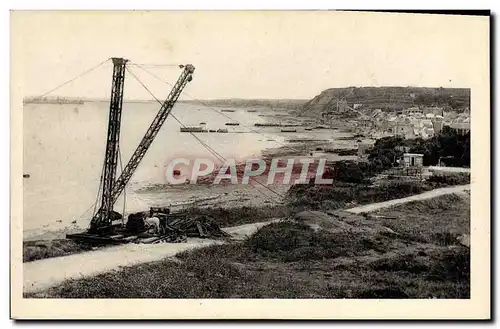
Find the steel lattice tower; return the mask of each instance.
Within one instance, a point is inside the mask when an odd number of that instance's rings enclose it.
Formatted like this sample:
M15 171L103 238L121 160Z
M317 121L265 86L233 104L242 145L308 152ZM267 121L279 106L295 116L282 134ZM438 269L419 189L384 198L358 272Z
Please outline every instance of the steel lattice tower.
M96 230L99 228L111 225L112 220L114 200L113 193L116 177L117 166L119 147L119 143L121 119L123 99L125 73L127 60L122 58L112 58L113 66L113 73L111 94L108 125L107 140L104 165L102 180L102 200L101 207L98 214L95 214L100 218L91 226L91 230Z

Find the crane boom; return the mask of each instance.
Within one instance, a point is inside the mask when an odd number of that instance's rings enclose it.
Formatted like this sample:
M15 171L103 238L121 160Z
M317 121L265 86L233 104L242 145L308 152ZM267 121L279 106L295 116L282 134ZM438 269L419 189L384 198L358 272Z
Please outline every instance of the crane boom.
M134 153L122 172L115 184L113 192L113 201L115 202L127 184L159 131L172 109L187 83L192 80L192 74L194 71L194 66L189 64L184 67L184 70L171 91L167 98L162 105L160 109Z
M192 75L195 69L193 65L189 64L183 66L184 69L165 101L163 102L161 107L135 151L119 177L114 184L111 196L109 202L113 205L121 194L146 153L151 144L174 106L186 84L192 80ZM90 231L96 231L103 227L111 225L111 215L104 213L102 206L91 219Z

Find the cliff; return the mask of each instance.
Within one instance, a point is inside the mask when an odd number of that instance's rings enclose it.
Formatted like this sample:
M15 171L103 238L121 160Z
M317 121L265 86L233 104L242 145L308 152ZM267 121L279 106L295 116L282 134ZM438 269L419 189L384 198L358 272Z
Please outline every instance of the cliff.
M412 87L351 87L347 88L334 88L325 90L315 97L304 104L302 108L295 113L300 116L320 117L326 114L343 116L356 115L353 111L341 105L337 108L337 101L345 101L350 108L356 107L358 111L362 112L367 110L380 109L384 111L389 111L402 110L414 106L420 106L427 107L438 106L443 107L447 110L452 109L459 112L470 107L470 89L460 88L434 88Z

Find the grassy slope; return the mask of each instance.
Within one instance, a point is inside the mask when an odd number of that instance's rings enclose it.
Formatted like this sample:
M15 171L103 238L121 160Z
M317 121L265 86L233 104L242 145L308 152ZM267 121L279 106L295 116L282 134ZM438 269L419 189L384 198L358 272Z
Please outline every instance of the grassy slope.
M378 214L390 216L394 218L384 218L380 220L382 224L400 233L417 237L423 242L439 244L445 244L451 237L466 234L470 234L470 199L456 195L448 195L441 197L432 199L425 202L413 202L399 206L393 209L386 209L378 212Z
M27 262L42 259L53 257L58 257L90 250L92 249L91 247L86 245L78 244L70 240L62 239L57 240L43 241L23 241L23 262Z
M177 261L167 260L129 267L95 277L68 281L50 290L44 297L85 298L407 298L469 298L469 249L459 245L455 240L434 236L433 232L447 232L454 235L469 232L469 201L453 196L444 196L433 200L420 201L386 210L385 215L397 215L399 219L388 222L399 235L378 234L374 236L350 235L322 231L316 232L304 225L286 222L272 224L263 228L247 241L225 245L213 246L180 254ZM456 217L454 224L450 224L451 217Z

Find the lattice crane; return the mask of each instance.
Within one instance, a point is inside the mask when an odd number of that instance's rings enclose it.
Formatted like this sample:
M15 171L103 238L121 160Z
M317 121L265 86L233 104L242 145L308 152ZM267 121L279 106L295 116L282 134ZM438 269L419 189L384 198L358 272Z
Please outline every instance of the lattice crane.
M102 181L102 194L101 205L99 209L94 215L91 221L89 232L93 233L106 232L112 227L112 222L114 218L113 206L132 176L175 104L187 83L191 81L195 69L193 65L189 64L180 66L183 70L180 76L149 127L146 133L117 180L115 180L117 167L122 107L126 66L128 60L121 58L112 58L113 64L113 75L106 149Z

